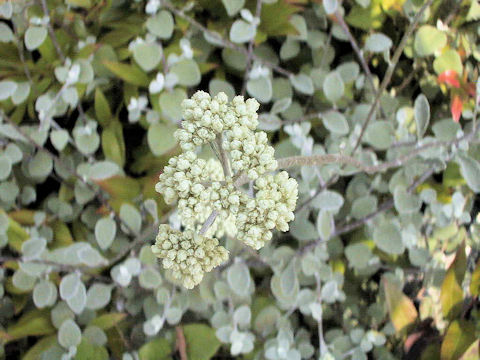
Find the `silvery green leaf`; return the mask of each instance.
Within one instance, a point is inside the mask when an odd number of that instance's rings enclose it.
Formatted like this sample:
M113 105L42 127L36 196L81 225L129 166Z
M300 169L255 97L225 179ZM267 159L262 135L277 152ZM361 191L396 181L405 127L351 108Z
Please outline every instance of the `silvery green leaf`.
M66 319L62 324L59 329L58 334L58 343L66 349L68 349L71 347L75 347L79 345L81 341L81 331L77 324L71 319Z
M199 67L197 63L192 59L185 59L178 62L171 66L170 72L176 75L178 79L178 84L185 86L194 86L199 84L201 80L201 75Z
M294 221L290 225L290 232L294 237L300 241L306 241L313 240L318 238L318 234L314 225L308 220L302 216L296 216Z
M54 305L57 299L57 289L55 284L50 281L46 280L42 280L37 283L33 291L33 300L37 308L42 308Z
M75 143L78 147L79 151L85 155L89 155L95 152L98 148L100 144L100 137L96 131L92 131L91 133L87 133L83 131L78 131L79 129L77 128L73 130L73 136Z
M83 337L87 339L91 344L95 344L101 346L107 345L106 344L108 340L107 336L103 330L100 327L96 326L89 326L84 330L83 335Z
M408 192L404 186L399 185L395 188L394 195L394 201L395 207L399 213L403 214L412 213L418 212L422 204L418 195L412 194Z
M349 125L346 119L343 114L337 111L329 111L323 115L322 118L324 126L332 133L340 135L344 135L348 134L349 130Z
M391 122L385 121L375 121L377 122L370 123L367 128L364 139L368 143L374 147L381 150L385 150L389 148L393 142L394 138L394 130Z
M228 97L230 101L235 95L235 90L233 86L228 82L224 80L220 79L215 79L215 78L209 81L209 92L212 96L216 96L219 92L224 92Z
M78 95L77 91L75 87L68 87L63 91L61 95L62 99L72 107L75 107L78 101Z
M12 282L15 287L21 290L28 291L26 290L31 290L34 286L36 281L36 277L29 275L21 269L17 270L16 270L12 277Z
M174 30L174 21L173 17L169 11L163 10L153 16L149 17L146 23L146 26L149 32L158 37L162 39L168 39L171 37Z
M67 143L68 143L69 135L68 131L67 131L63 129L59 129L57 130L52 130L50 134L50 140L55 148L60 152L64 149Z
M425 266L428 262L430 258L430 254L429 254L428 250L421 248L413 247L408 249L408 251L409 259L412 265L416 266L421 267Z
M317 303L319 302L314 302L309 305L309 306L311 313L312 316L315 320L320 321L322 320L322 309L321 304Z
M345 256L347 257L349 265L354 268L358 269L362 269L366 268L369 264L369 262L373 255L371 251L368 246L362 243L349 244L345 249Z
M144 71L148 72L156 68L160 62L162 58L162 48L158 45L154 43L143 43L135 45L133 52L133 58L137 63Z
M304 17L298 14L293 14L290 18L289 22L294 26L298 34L290 35L293 39L302 40L302 41L306 41L308 37L308 32L306 22Z
M230 266L227 271L227 279L229 287L239 296L246 296L249 292L250 284L251 280L249 270L247 266L242 262L239 261Z
M337 192L329 190L324 190L318 195L314 201L314 206L321 209L331 211L335 213L339 211L339 209L343 206L344 200L342 196Z
M294 88L299 92L308 95L312 95L314 92L314 88L313 83L311 78L305 74L301 73L299 74L290 76L290 80Z
M162 278L160 274L156 269L152 268L146 268L140 273L139 277L139 281L140 285L141 286L146 289L154 289L158 288L161 284L162 282Z
M157 202L153 199L146 199L143 204L143 205L145 209L148 213L153 218L155 222L158 222L158 206Z
M359 66L356 62L351 61L349 62L343 63L336 68L337 71L340 75L341 76L344 83L347 84L356 80L359 75L360 71L360 67Z
M60 283L59 289L60 291L60 295L63 300L67 300L75 296L76 292L77 293L80 286L81 282L79 275L75 273L71 273L63 277Z
M280 276L280 285L281 289L284 294L291 294L297 292L299 285L297 276L295 268L295 259L290 261L289 265L283 270Z
M14 94L18 86L16 82L7 80L3 80L5 81L0 81L0 101L6 100L7 99Z
M6 19L10 19L12 17L13 11L13 7L12 2L8 1L6 1L1 4L0 5L0 17L2 17Z
M33 158L29 161L28 166L29 173L32 177L39 178L43 178L49 175L53 169L53 161L47 152L43 151L38 151Z
M78 314L82 313L85 308L87 299L85 285L80 281L76 292L73 296L65 300L70 308L74 313L78 315Z
M243 20L237 20L231 25L229 36L231 41L235 43L243 43L248 42L255 37L256 33L256 26L247 22Z
M17 145L13 143L9 143L5 149L4 150L3 154L9 158L12 165L20 162L23 158L23 153L21 149Z
M36 259L40 258L43 252L45 251L46 247L46 239L38 237L39 238L32 238L22 243L22 253L25 260L29 260Z
M274 306L267 306L261 310L256 317L254 321L254 329L258 332L264 336L268 335L275 330L275 325L280 317L281 315L279 310Z
M291 105L292 101L291 97L285 97L287 98L282 98L275 101L270 111L271 114L277 114L282 112L286 110Z
M178 88L170 92L165 91L161 93L159 101L160 107L162 112L164 116L173 122L179 122L182 118L181 103L187 96L184 90Z
M155 156L159 156L163 155L174 148L177 144L177 141L173 135L176 129L176 127L159 123L154 123L149 126L147 134L147 141L150 149Z
M280 50L280 58L285 61L289 60L297 56L300 50L300 42L291 38L287 37L287 38L283 43Z
M325 0L323 1L323 5L325 12L329 15L330 15L336 12L338 8L338 0Z
M109 217L105 217L99 220L98 220L95 226L95 237L97 242L102 250L105 250L109 248L115 238L116 232L117 227L115 221Z
M94 163L88 168L87 177L93 180L102 180L107 179L116 175L123 175L123 172L119 165L111 161L105 160L103 161L99 161Z
M6 24L3 22L1 22L0 25L0 42L8 43L14 40L14 36L12 31L10 27Z
M226 10L229 17L232 17L236 14L243 8L245 4L245 0L222 0L222 2Z
M32 51L38 48L44 42L47 37L47 30L45 27L37 26L29 26L25 33L25 40L24 38L26 48L30 51Z
M271 101L272 95L272 85L270 77L262 77L264 76L253 79L248 79L246 87L249 95L257 99L261 103L267 103Z
M282 124L282 120L277 115L273 114L266 113L262 113L259 117L259 124L257 128L258 130L271 131L275 131L281 128Z
M177 324L181 319L183 314L181 309L177 307L169 307L166 312L166 318L167 322L171 325Z
M375 211L376 211L378 203L377 197L370 195L365 195L365 196L357 198L353 201L351 211L352 216L358 219L362 218Z
M19 189L17 185L12 181L6 181L0 183L0 199L7 203L13 203L18 195L19 193Z
M142 221L141 215L137 208L130 204L125 203L121 205L119 217L128 226L127 230L132 232L136 234L140 232Z
M117 265L112 268L112 269L110 274L114 281L116 281L120 286L125 287L129 285L131 281L132 277L127 268L123 265Z
M332 280L324 284L321 289L321 297L323 301L330 304L335 302L336 300L336 295L338 291L338 287L336 281Z
M392 40L388 37L385 35L381 33L376 33L369 35L365 43L365 48L367 51L376 52L382 52L386 51L390 49L392 45Z
M88 246L83 247L83 248L78 251L78 257L81 262L87 266L91 267L95 267L108 264L108 261L100 254L98 250L94 249L89 243Z
M75 315L64 301L59 301L51 311L50 314L51 319L54 326L58 329L65 320L70 319L74 319Z
M319 232L320 237L323 241L327 241L330 237L335 228L334 219L332 214L330 211L323 209L322 208L319 212L317 219L317 223L316 223L318 234Z
M417 136L420 139L424 134L428 127L430 119L430 108L429 103L425 95L421 94L416 98L414 105L414 111L416 124Z
M8 178L11 172L12 168L12 164L11 159L6 155L1 153L0 158L0 181L2 181Z
M95 196L95 192L80 181L79 180L75 182L74 189L75 201L81 205L83 205L87 203L92 200Z
M17 83L17 87L15 91L12 95L11 97L12 101L15 105L19 105L23 103L28 97L30 93L30 84L27 82L20 82L22 83Z
M0 234L4 234L8 230L10 222L8 215L3 211L0 211Z
M88 289L87 293L86 308L93 310L98 310L103 308L110 302L111 296L112 286L100 283L95 283Z
M459 163L462 175L470 188L475 192L480 192L480 163L476 160L470 157L466 156L458 156L457 162Z
M389 254L398 255L402 254L405 248L404 244L402 240L401 234L397 226L395 226L391 221L385 221L379 225L375 227L373 234L373 239L378 248L383 251Z
M339 73L334 71L328 74L325 78L323 85L323 91L328 100L333 103L337 103L341 99L343 95L345 90L343 81Z
M246 326L250 324L251 318L251 311L249 306L245 305L239 307L234 311L233 318L235 323L241 326Z

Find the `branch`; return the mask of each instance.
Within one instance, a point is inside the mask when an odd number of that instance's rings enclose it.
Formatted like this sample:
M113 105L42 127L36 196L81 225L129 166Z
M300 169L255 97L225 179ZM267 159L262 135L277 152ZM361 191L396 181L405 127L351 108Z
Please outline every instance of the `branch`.
M402 38L400 43L395 52L389 65L385 75L379 88L376 93L374 101L370 109L366 119L361 129L361 131L356 143L352 151L353 154L357 150L361 143L361 142L369 123L372 119L377 107L380 102L381 97L383 93L386 89L390 82L394 71L406 45L408 40L412 34L424 12L428 7L432 4L433 0L427 0L415 16L409 27Z
M181 360L188 360L188 358L186 348L186 342L184 334L183 329L180 325L175 327L176 333L176 347L179 353L180 357Z
M214 210L213 210L207 219L202 226L203 227L199 230L199 234L203 236L206 232L214 222L215 220L218 215L218 211Z

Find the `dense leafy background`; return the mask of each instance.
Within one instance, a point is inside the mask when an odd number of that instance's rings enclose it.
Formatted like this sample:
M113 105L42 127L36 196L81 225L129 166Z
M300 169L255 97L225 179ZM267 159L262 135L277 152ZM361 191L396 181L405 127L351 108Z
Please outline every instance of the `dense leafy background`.
M0 1L0 355L9 359L198 359L243 357L247 359L479 359L480 233L476 195L480 190L480 149L477 123L480 4L475 0L345 0L265 0L133 1L111 0L11 0ZM290 168L289 173L299 181L300 197L290 232L276 235L269 245L257 253L226 237L222 241L231 252L231 261L209 274L198 288L186 292L164 273L149 249L159 223L179 224L174 209L167 208L153 187L167 159L179 152L172 135L181 120L180 102L198 89L255 97L260 103L260 129L267 131L278 157L332 154L354 157L367 166L366 172L338 163ZM205 149L201 156L213 156Z

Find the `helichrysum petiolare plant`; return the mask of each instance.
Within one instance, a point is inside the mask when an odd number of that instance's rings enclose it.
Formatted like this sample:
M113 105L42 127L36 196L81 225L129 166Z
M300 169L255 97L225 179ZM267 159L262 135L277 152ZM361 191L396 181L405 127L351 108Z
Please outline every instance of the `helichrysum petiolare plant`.
M183 151L180 155L171 158L159 178L155 189L163 195L167 204L176 203L184 231L175 230L167 225L161 225L152 252L163 260L163 268L171 270L173 277L181 281L184 287L191 289L201 281L205 272L209 272L228 258L228 251L213 237L226 233L257 250L263 247L272 237L272 230L289 231L288 223L293 220L298 192L297 182L284 171L276 174L271 174L277 167L273 147L269 145L266 132L256 131L259 105L255 99L244 100L243 96L237 96L229 103L226 93L221 92L213 98L206 92L198 91L189 99L182 101L183 118L182 127L174 133ZM206 161L197 157L195 150L204 144L210 144L218 158ZM254 182L253 194L242 188L245 179Z

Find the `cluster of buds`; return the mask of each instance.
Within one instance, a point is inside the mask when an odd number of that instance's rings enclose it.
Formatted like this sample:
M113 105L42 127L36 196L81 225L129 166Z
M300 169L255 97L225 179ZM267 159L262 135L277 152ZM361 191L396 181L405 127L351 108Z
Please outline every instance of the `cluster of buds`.
M217 239L205 237L191 230L183 230L185 231L174 230L168 225L162 224L159 228L159 233L156 239L156 243L152 247L152 252L158 257L163 259L163 268L170 269L174 278L180 280L185 288L190 289L201 282L205 273L210 271L224 261L228 259L228 251L222 246L220 246Z
M178 213L184 228L183 232L161 224L155 245L151 247L156 256L163 259L163 268L171 270L174 277L180 280L185 287L191 288L200 282L206 272L210 271L227 259L228 253L213 236L221 236L225 233L256 249L263 247L272 237L272 230L276 228L282 231L289 231L288 222L292 221L298 195L297 182L284 171L274 175L267 174L277 169L277 162L274 157L274 149L270 146L265 132L257 131L259 103L254 99L244 100L243 96L237 96L229 104L226 94L220 93L213 98L203 91L199 91L182 103L183 116L182 127L174 134L184 153L170 159L156 185L156 191L162 194L167 204L178 202ZM205 160L197 158L196 147L210 143L218 156L218 160L213 159ZM248 194L238 180L246 177L255 182L253 194Z

